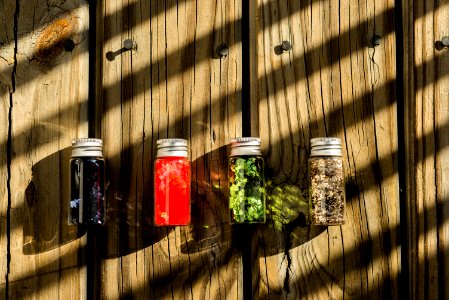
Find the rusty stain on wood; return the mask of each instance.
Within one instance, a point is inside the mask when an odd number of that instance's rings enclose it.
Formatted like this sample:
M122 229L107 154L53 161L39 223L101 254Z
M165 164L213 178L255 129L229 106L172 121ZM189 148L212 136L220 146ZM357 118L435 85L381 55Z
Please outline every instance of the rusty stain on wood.
M73 36L78 26L78 18L68 15L61 18L57 19L53 21L47 26L43 29L38 38L36 43L34 59L35 57L37 61L44 63L52 60L63 52L64 48L63 45L65 41Z

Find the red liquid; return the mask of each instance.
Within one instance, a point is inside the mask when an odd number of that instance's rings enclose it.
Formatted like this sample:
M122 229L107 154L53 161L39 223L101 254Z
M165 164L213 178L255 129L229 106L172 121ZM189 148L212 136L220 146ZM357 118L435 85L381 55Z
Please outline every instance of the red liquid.
M164 157L156 159L155 164L154 183L155 197L154 201L155 209L155 226L168 225L188 225L190 222L190 162L188 158L184 157Z

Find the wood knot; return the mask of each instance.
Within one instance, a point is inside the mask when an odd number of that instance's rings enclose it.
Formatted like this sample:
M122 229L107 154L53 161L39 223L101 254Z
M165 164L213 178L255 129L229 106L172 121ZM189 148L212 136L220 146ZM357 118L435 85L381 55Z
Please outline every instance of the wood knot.
M47 26L46 26L40 34L37 41L34 56L36 60L43 63L48 62L52 60L59 55L64 51L64 42L71 38L75 34L75 30L77 27L77 18L70 16L66 16L53 21Z

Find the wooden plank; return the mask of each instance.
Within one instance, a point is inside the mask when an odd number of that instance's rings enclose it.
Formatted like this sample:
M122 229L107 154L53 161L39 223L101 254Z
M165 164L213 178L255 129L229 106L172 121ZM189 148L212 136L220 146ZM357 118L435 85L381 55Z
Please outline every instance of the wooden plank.
M449 293L446 287L448 283L449 263L447 255L449 234L448 225L448 185L446 181L448 174L447 156L448 120L447 78L449 63L447 49L440 49L442 36L448 36L448 1L403 1L404 51L404 108L406 164L406 196L407 248L407 261L409 268L407 284L411 299L445 299L449 297Z
M88 6L84 1L48 1L44 4L40 1L7 1L1 3L2 46L0 63L2 100L13 105L2 105L2 124L1 145L2 151L1 166L2 174L9 163L10 169L10 207L6 207L8 193L3 193L5 186L1 185L2 220L0 227L4 230L5 207L9 209L10 221L10 230L8 239L11 258L6 282L5 262L2 254L2 274L0 288L8 293L7 297L14 298L64 299L85 297L85 270L82 264L83 239L78 228L67 226L68 173L71 139L87 135L87 75L88 71L87 48ZM64 51L63 42L71 38L76 45L72 52ZM10 146L11 161L5 163L3 155L9 152L7 142ZM5 245L5 236L2 230L1 239L2 253ZM11 136L3 134L11 129Z
M9 250L9 212L10 189L10 156L8 143L9 139L11 99L10 94L12 91L12 68L6 62L12 62L13 58L12 48L11 46L14 42L14 34L13 30L15 5L6 5L2 2L0 6L0 41L2 41L2 46L0 52L0 95L2 104L0 114L0 140L0 175L1 179L0 184L0 272L0 293L4 295L8 292L6 283L9 279L9 264L8 260ZM10 45L6 48L4 45Z
M8 71L4 70L6 64L2 62L7 56L5 49L3 45L0 54L0 98L2 104L0 110L0 179L0 248L0 293L5 296L6 290L6 281L8 281L8 242L9 238L8 233L9 189L9 176L10 170L9 168L8 139L10 115L10 91L12 87L11 80L11 72L8 67ZM0 40L5 44L14 43L13 33L14 15L15 7L12 5L4 5L0 5Z
M0 86L1 102L5 104L0 107L0 137L2 141L0 145L0 196L0 254L0 274L2 274L0 281L0 290L5 291L8 272L8 216L8 200L9 182L8 184L9 175L7 143L4 142L8 140L9 118L9 111L10 107L9 102L10 101L9 88L4 82L0 82Z
M252 87L252 112L256 111L253 126L253 135L261 136L271 186L269 193L270 205L275 205L277 200L284 203L277 208L285 211L290 208L298 213L288 216L283 227L276 220L260 232L265 245L260 258L261 280L259 294L261 298L269 296L277 297L283 295L289 298L398 298L398 279L400 260L398 236L399 226L399 200L397 156L397 132L395 90L395 38L392 18L394 14L394 1L386 0L372 3L347 0L338 2L332 1L269 1L259 0L255 11L254 24L257 28L256 58L257 79ZM335 136L342 138L347 187L346 225L321 228L304 226L307 210L307 164L310 137ZM373 33L383 37L381 44L374 49L370 42ZM279 47L283 40L292 42L292 51L282 52Z
M238 282L238 253L233 252L227 205L227 152L225 146L230 139L241 134L240 118L241 54L239 38L240 2L220 1L103 1L104 18L98 18L100 30L104 35L102 76L104 89L98 107L102 107L100 136L104 139L104 152L107 158L108 190L108 218L103 251L106 259L102 262L101 297L116 299L130 296L143 299L176 298L214 299L235 298L241 291ZM192 163L192 225L187 227L165 228L153 228L152 171L157 139L167 137L188 138ZM137 49L119 54L109 61L105 55L122 49L122 41L130 38L136 42ZM220 59L214 51L223 42L230 46L229 56Z

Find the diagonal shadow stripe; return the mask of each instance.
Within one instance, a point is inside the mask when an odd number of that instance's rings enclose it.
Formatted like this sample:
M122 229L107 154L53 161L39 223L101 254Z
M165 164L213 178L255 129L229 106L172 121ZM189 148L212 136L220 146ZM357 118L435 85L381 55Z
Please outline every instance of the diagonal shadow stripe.
M395 89L395 80L390 80L384 84L376 87L375 89L367 91L350 103L345 104L343 107L334 109L327 113L325 117L331 124L333 119L335 124L339 125L331 129L331 132L336 132L342 130L341 123L334 120L341 120L344 114L348 115L352 113L355 107L365 107L367 103L372 103L372 98L377 92L390 91ZM348 127L372 118L373 114L383 109L388 109L391 105L395 105L395 100L392 96L388 102L370 108L370 110L364 110L365 112L359 119L351 118L345 119L345 126ZM205 111L209 111L211 108L210 102L208 105L196 111L192 111L190 115L176 120L174 124L175 128L182 127L182 124L189 124L190 120L202 120ZM434 61L428 62L416 67L415 70L418 74L424 72L433 65L441 63L444 57L436 57ZM236 91L217 99L211 99L211 103L219 103L226 102L230 97L238 98L242 91ZM288 65L274 71L266 77L281 76L283 72L290 72L295 65ZM27 132L31 131L38 130L38 125L34 125L14 135L14 139L22 139L26 137ZM14 149L14 155L13 159L21 157L33 149ZM433 84L433 81L424 82L423 80L416 83L416 90L420 90ZM445 78L449 73L448 69L442 69L439 73L435 75L435 81ZM58 123L59 113L41 121L48 123ZM295 81L291 80L286 82L285 86L280 86L273 88L272 94L285 88L286 86L295 84ZM120 90L122 87L122 82L118 82L110 88ZM129 101L134 97L141 96L140 93L135 95L131 95L131 99L122 99L122 103ZM136 76L143 76L144 70L137 72ZM131 147L137 147L142 143L138 142L131 145ZM132 75L128 75L127 79L132 83ZM76 107L69 107L64 112L68 112ZM6 146L6 140L1 144L0 148ZM313 122L320 123L324 121L320 119ZM288 142L288 140L283 140L282 143ZM261 99L261 101L269 101L266 99ZM167 129L162 128L161 132ZM262 80L267 80L265 76Z
M235 22L237 23L230 22L226 23L223 28L214 29L210 34L199 38L189 43L181 49L164 57L145 67L133 72L133 73L126 76L119 82L118 82L106 88L119 91L123 88L123 82L132 82L134 78L146 78L145 75L150 70L156 70L160 64L165 64L170 61L174 61L178 58L180 53L187 53L198 44L207 45L215 35L224 30L227 32L231 31L232 27L241 27L240 19ZM309 60L314 60L316 55L321 55L321 47L316 47L303 55L291 61L290 65L285 65L281 68L277 69L263 77L264 80L272 80L273 77L280 76L285 72L290 70L291 66L295 66ZM182 72L190 71L195 65L195 64L211 57L206 52L200 52L197 56L195 52L195 58L184 62ZM306 75L310 76L312 72L319 71L321 66L317 65L315 67L307 70L307 74L302 74L297 78L289 77L289 81L285 81L285 86L291 85L295 82L305 78ZM361 30L366 27L369 22L368 20L362 24L341 35L349 38L351 30L353 32ZM58 113L44 121L50 123L55 122L58 118ZM161 82L166 84L169 79L178 73L172 72L166 75L165 81ZM323 46L325 48L330 48L335 41L334 39ZM350 48L346 46L348 53L340 53L340 58L350 54ZM157 87L159 83L152 82L151 90ZM274 92L284 88L283 86L276 86ZM133 98L129 97L122 100L122 103L129 101ZM390 10L384 13L390 16L394 11ZM142 92L131 96L139 96L144 92L150 91L146 90ZM66 110L69 111L77 107L71 107ZM87 99L81 102L87 103ZM21 133L15 135L17 136L23 134ZM239 91L237 94L241 94Z
M393 248L390 243L390 238L392 235L399 236L400 230L400 225L398 224L381 232L375 233L373 238L362 242L362 244L352 249L344 249L344 256L331 257L326 268L314 259L311 272L321 274L315 277L322 280L322 285L317 285L311 278L312 273L302 272L298 278L289 284L291 288L296 287L296 291L301 290L301 287L306 287L302 292L311 297L321 291L320 286L325 288L329 286L329 281L331 281L342 289L346 296L352 297L356 296L364 298L387 299L393 299L397 296L402 294L402 290L394 290L394 287L398 287L399 276L399 272L382 273L382 278L377 278L373 277L370 283L373 287L367 290L365 285L360 285L360 289L351 289L358 294L349 294L348 287L345 290L344 280L341 278L335 278L331 273L332 270L345 270L345 274L355 271L359 271L363 272L362 268L367 270L374 261L382 259L392 254ZM424 266L428 266L430 261L437 261L439 253L447 253L449 250L448 245L439 245L435 254L427 255L424 260L420 260L419 264L421 269L425 269ZM416 218L424 223L424 220L436 210L437 206L433 204L424 208L424 210L418 213ZM429 232L437 229L435 221L418 233L417 240L427 235ZM282 289L270 289L269 284L265 283L270 293L284 293ZM376 244L381 251L373 253L372 249ZM449 203L449 198L441 199L442 202ZM449 221L446 217L442 222L447 224ZM390 247L383 247L378 245L389 245ZM413 255L417 256L419 252L415 252ZM425 278L428 280L437 280L435 279ZM440 277L445 274L439 274Z
M311 63L316 59L312 59L320 56L325 49L332 49L332 46L342 44L342 41L349 43L351 37L359 36L361 37L366 35L376 19L384 19L386 26L383 30L384 35L394 32L394 9L390 8L376 16L370 18L351 28L346 32L342 32L339 36L333 37L323 45L320 45L309 50L301 57L291 62L292 65L299 61L304 61L308 62L307 71L308 75L318 71L322 68L329 66L329 62L321 63ZM229 30L233 25L237 28L241 28L241 19L237 19L233 21L229 21L220 27L214 28L214 30L208 34L187 44L183 48L171 53L166 57L168 61L177 57L180 53L186 49L194 49L195 44L201 44L213 41L215 36L220 36L220 32L230 32ZM163 5L157 5L156 11L151 10L150 15L141 19L130 18L131 24L124 25L124 33L126 29L135 27L148 19L154 18L166 11ZM306 7L303 0L299 5L293 5L289 7L289 15L281 16L276 19L270 19L263 23L260 30L271 27L275 22L279 22L284 19ZM135 12L140 12L140 4L133 3L124 7L115 15L110 15L105 17L105 22L113 22L117 17L117 15L131 15ZM197 63L214 55L214 49L211 49L210 54L194 60L187 62L186 68L192 67ZM423 16L427 13L437 9L444 4L440 3L432 8L427 7L421 11L417 12L415 18L419 18ZM340 48L340 58L347 56L354 52L350 47ZM12 71L12 65L0 73L0 78L10 78ZM19 87L37 78L34 77L16 82L16 86ZM22 70L27 68L29 63L28 60L25 62L19 62L17 70ZM106 33L106 36L103 42L107 42L114 38L114 35ZM151 65L157 65L165 63L165 57ZM226 41L230 47L240 41ZM80 32L80 36L88 36L88 32ZM339 63L337 62L330 62L330 64ZM173 7L175 3L171 6L166 9ZM263 9L263 7L258 7L258 9ZM318 2L319 0L312 0Z
M123 82L132 82L133 77L137 78L142 77L150 70L167 61L174 60L183 51L191 51L188 49L194 49L196 43L202 44L207 43L214 36L224 29L220 28L208 35L188 44L178 52L169 54L166 58L158 60L147 67L139 70L123 78ZM309 61L313 61L317 56L321 55L322 47L321 47L317 47L306 53L302 56L291 61L291 63L273 71L258 80L271 80L277 76L281 76L292 69L296 65ZM311 67L307 69L307 74L303 73L298 78L290 77L286 77L285 86L274 86L273 94L286 87L291 85L307 76L311 75L312 73L320 70L320 65L315 64ZM372 20L369 20L343 34L338 38L334 38L323 46L325 48L329 48L339 42L340 39L349 40L349 36L359 30L364 30ZM184 72L191 69L197 63L210 57L204 53L197 55L194 60L187 61L182 68ZM58 122L59 113L47 118L44 122L49 123L53 123ZM109 87L110 89L119 90L123 87L122 82L118 82ZM225 30L230 31L232 26L240 26L240 23L225 23ZM350 47L344 47L346 52L340 52L340 59L350 54ZM393 10L388 10L383 15L378 17L388 18L393 14ZM29 128L15 135L19 136L34 128ZM331 118L340 113L334 110L330 115ZM17 150L16 155L23 155L26 151ZM173 72L168 74L166 80L170 80L170 76L176 74ZM383 88L388 88L392 86L391 81ZM66 110L67 112L77 107L69 107ZM123 103L131 99L122 99ZM140 95L140 94L132 95L129 98ZM152 88L158 87L153 84ZM238 91L236 95L241 94ZM82 102L87 102L87 100L83 100ZM196 115L197 111L192 114Z
M314 272L324 271L321 268L334 269L344 268L346 273L364 268L368 268L374 261L388 256L393 252L393 247L383 247L381 251L372 252L373 245L389 245L389 240L391 235L398 235L400 229L398 224L382 231L374 234L372 239L364 241L355 248L349 249L345 249L344 256L340 255L329 259L327 268L322 265L319 270L315 265ZM179 273L191 275L185 277L187 282L179 282L173 287L176 291L176 287L182 288L198 281L200 275L204 266L204 254L200 254L191 260L190 266L188 265L179 266ZM153 277L146 285L133 288L132 295L143 294L147 285L155 286L159 289L164 289L168 291L172 286L171 282L175 277L167 270L156 277ZM384 296L386 300L391 296L389 287L395 285L394 280L397 280L399 274L394 273L384 274L379 283L372 289L367 290L360 286L360 295L376 295L379 291L379 287L383 287ZM18 284L24 280L28 280L52 273L47 266L54 266L59 259L57 257L53 262L41 267L10 282L11 285ZM232 252L223 252L216 258L218 261L218 271L223 268L227 268L227 263L237 254ZM310 280L310 274L301 273L297 280L290 282L290 287L300 286ZM424 220L427 214L436 209L436 206L428 206L423 211L418 214L417 219ZM320 291L319 285L308 285L305 293L310 296ZM51 283L46 285L37 285L35 292L40 292L51 286ZM434 226L428 226L424 232L420 232L419 236L422 237L429 231L438 229ZM342 282L342 278L327 278L333 279L335 284ZM83 266L84 262L79 264L67 267L69 269ZM63 255L68 258L75 254L75 252L69 252ZM206 272L202 276L208 278L210 277L210 273ZM436 259L436 257L429 256L426 261ZM129 291L123 291L124 295L129 295ZM58 269L53 271L54 273L63 271ZM4 289L5 285L0 285L0 290ZM449 249L438 249L442 251L449 251ZM272 293L281 291L272 289ZM449 202L448 198L441 201ZM194 270L188 269L194 266ZM82 247L79 251L84 251ZM351 258L350 263L347 258ZM449 222L447 219L443 222Z
M340 116L342 112L338 110L334 111L332 111L331 114L334 113L336 114L335 117L339 117ZM364 103L370 99L369 93L367 93L363 98ZM447 130L448 128L448 126L444 125L443 128L443 130ZM442 143L443 148L444 147L447 147L446 142ZM371 114L367 114L367 118L372 116ZM427 84L423 84L421 85L426 86L430 83L425 83ZM373 168L368 168L368 171L371 171L372 169ZM392 84L395 82L392 81L393 83L390 82L386 84ZM422 142L422 140L421 138L418 142L418 143ZM371 163L375 165L378 163L376 162ZM361 103L355 103L355 105L359 105ZM385 88L392 88L393 86L388 87L388 86ZM343 108L343 111L345 111L345 108ZM349 113L352 109L352 107L351 110L348 110ZM395 154L392 154L393 158ZM363 171L363 170L359 172L362 173ZM438 147L441 148L441 145ZM440 133L442 132L438 132L436 133Z
M187 0L169 1L165 0L162 5L153 5L150 7L149 14L139 13L142 18L132 18L131 20L130 28L137 26L148 20L161 16L168 10L176 6L179 6L184 3L194 2L191 0ZM104 19L103 24L110 24L116 21L117 15L128 14L131 12L142 12L142 3L132 2L134 3L122 5L122 8L114 14L105 16ZM292 12L295 12L299 10L307 9L313 2L320 2L324 0L312 0L308 1L300 0L299 5L291 5L290 7ZM61 11L61 15L55 17L59 17L63 14L69 13L81 7L84 3L83 1L79 1L69 9L65 9L62 7L52 7ZM95 0L97 1L92 1L90 5L103 7L107 3L106 0ZM40 26L33 27L33 31L37 32L45 28L49 24L47 23ZM12 47L14 43L9 43L11 42L4 39L2 47L7 48ZM104 40L108 41L115 36L111 35ZM87 32L82 32L81 35L87 35ZM25 33L19 32L19 35L26 35ZM5 23L5 33L8 24ZM1 10L4 14L5 9ZM19 44L22 42L20 39ZM96 9L94 7L90 9Z
M449 130L449 124L446 124L442 127L437 129L436 133L431 133L427 135L422 137L415 142L415 144L420 144L432 137L431 136L440 134ZM367 172L372 172L372 169L377 168L377 162L373 162L366 167L358 171L361 175ZM373 234L374 238L372 240L364 241L365 245L370 245L371 248L373 244L374 245L378 245L382 243L379 239L376 234ZM383 235L382 239L389 240L389 234L393 233L397 236L398 232L398 228L394 228L386 233L381 234ZM449 141L443 140L438 143L436 151L449 146ZM355 250L350 252L345 252L346 257L353 257L349 254L359 255L359 250ZM374 258L368 258L364 259L362 265L365 267L370 263L370 259ZM339 258L334 263L338 264L342 263L343 258ZM429 207L425 210L429 211L435 208ZM391 156L397 156L397 153L392 153ZM425 218L421 214L418 218ZM427 228L427 230L431 230L433 228ZM389 244L386 241L385 244ZM347 271L348 269L347 265L346 267ZM312 292L309 289L308 292ZM361 247L363 248L363 244Z

